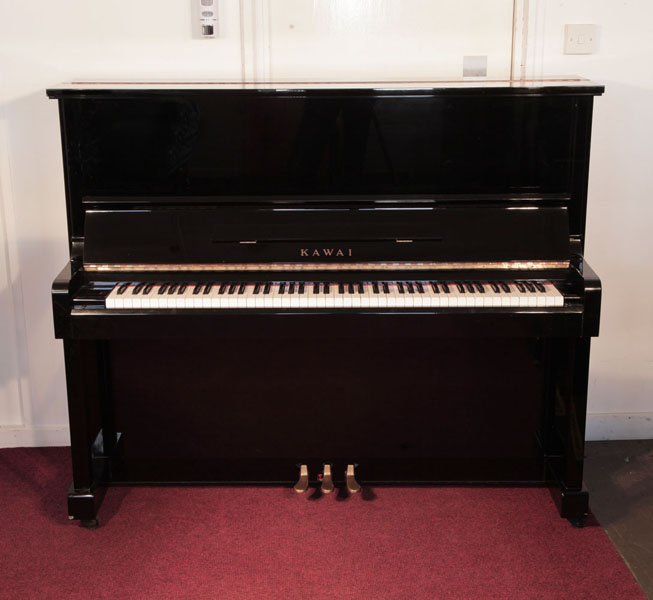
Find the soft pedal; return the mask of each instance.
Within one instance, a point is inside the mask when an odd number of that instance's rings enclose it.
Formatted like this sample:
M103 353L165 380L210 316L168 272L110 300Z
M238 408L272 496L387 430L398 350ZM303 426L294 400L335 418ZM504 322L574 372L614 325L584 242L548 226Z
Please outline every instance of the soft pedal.
M294 491L298 493L302 493L306 492L309 486L309 474L307 465L301 463L300 468L300 474L299 478L297 482L293 487Z

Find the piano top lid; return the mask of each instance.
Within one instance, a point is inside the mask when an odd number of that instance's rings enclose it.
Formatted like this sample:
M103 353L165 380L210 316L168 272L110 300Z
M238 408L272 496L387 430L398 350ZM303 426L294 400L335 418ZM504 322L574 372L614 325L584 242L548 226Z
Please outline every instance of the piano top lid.
M108 80L102 81L80 80L48 88L47 93L50 98L76 98L151 93L173 93L223 91L234 93L287 93L291 95L342 93L356 93L367 92L371 94L396 95L414 95L445 94L461 95L491 92L509 95L601 95L604 91L604 86L580 77L543 77L530 79L473 79L348 81L317 81L301 80L266 82L221 81L213 80Z

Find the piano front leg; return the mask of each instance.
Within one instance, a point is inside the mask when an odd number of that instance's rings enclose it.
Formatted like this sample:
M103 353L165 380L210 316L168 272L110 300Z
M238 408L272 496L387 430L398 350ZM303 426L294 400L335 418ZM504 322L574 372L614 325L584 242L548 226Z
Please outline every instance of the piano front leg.
M548 461L549 473L555 486L550 489L558 507L561 517L569 519L573 526L582 527L589 510L589 495L583 484L584 443L585 437L590 341L589 337L559 340L554 357L553 411L550 434L548 438L547 454L555 457Z
M65 370L66 374L73 474L73 482L68 493L68 514L70 519L79 519L82 526L92 528L100 525L96 514L106 491L101 482L107 479L109 464L107 458L112 455L117 438L115 431L107 417L110 411L108 406L109 396L105 369L107 364L105 343L91 340L64 339Z

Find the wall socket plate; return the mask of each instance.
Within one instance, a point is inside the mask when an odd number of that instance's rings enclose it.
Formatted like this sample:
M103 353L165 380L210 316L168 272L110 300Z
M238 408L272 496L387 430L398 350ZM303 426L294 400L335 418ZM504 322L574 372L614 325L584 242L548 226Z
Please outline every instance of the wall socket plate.
M598 39L598 26L593 24L566 24L565 31L564 54L592 54L596 52Z

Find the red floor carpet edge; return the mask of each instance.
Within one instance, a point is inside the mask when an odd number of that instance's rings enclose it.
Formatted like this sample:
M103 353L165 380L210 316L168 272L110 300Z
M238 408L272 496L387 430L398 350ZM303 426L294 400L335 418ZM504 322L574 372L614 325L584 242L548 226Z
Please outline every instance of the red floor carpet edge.
M335 494L312 500L283 488L110 488L100 513L102 527L87 531L66 518L65 495L71 479L68 448L0 449L0 599L74 599L78 598L199 599L397 599L498 598L631 599L644 597L635 580L602 529L595 525L578 530L559 518L546 488L378 488L342 501Z

